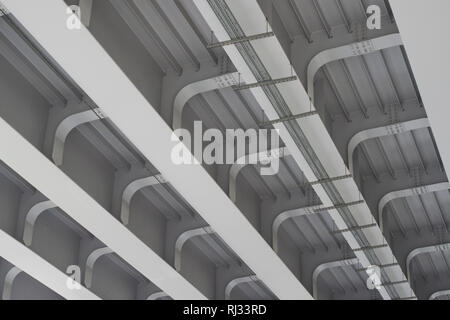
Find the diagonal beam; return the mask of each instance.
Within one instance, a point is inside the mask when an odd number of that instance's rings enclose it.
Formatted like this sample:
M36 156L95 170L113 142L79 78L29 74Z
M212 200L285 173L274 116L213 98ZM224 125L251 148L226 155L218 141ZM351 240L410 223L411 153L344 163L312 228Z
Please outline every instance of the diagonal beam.
M279 135L309 182L329 177L341 176L346 166L320 117L317 115L297 120L291 123L278 123L273 126L279 130ZM193 0L197 7L210 25L219 41L223 41L247 33L254 33L266 19L257 1ZM274 79L283 77L290 68L291 64L278 39L274 37L265 39L263 44L258 42L243 48L236 46L228 46L224 48L228 55L246 83L254 83L265 74L269 73L270 77ZM281 116L292 114L300 114L308 111L313 111L314 107L300 81L296 80L268 88L250 88L251 92L264 111L269 120L277 119ZM313 188L325 207L331 207L336 204L354 202L360 193L355 179L347 179L327 185L314 185ZM370 210L365 202L351 208L329 210L330 214L339 229L345 229L355 224L366 224L373 220ZM351 248L357 249L368 244L373 245L386 242L379 228L372 228L353 234L345 232L344 236ZM378 264L382 261L391 261L395 258L389 247L376 253L369 251L354 251L363 266ZM391 297L411 295L403 288L395 287L395 291L383 287L378 290L385 300ZM403 275L399 267L394 274ZM384 274L387 282L392 275ZM251 16L244 13L253 12Z
M33 49L33 46L5 19L0 19L0 33L9 41L10 45L18 50L26 61L32 65L40 74L44 75L45 79L58 91L61 96L76 101L80 99L74 88L63 79L64 78L46 62L37 50Z
M388 203L395 200L395 199L404 198L412 196L432 193L441 191L446 190L450 190L450 183L446 182L441 183L436 183L438 184L420 186L412 188L394 191L387 194L383 196L380 200L378 204L378 213L379 225L382 232L384 231L383 215L385 211L384 209Z
M44 195L76 221L148 279L175 299L204 299L203 295L171 267L160 257L134 235L82 189L70 179L47 158L4 121L0 118L0 135L5 138L0 141L0 159L37 189ZM27 273L33 275L14 261L4 257L12 263L16 265Z
M176 165L171 158L172 149L181 141L172 141L174 134L164 121L93 37L85 28L73 32L65 28L66 6L62 0L44 0L38 4L23 0L3 1L8 8L24 26L86 93L107 115L115 124L208 223L217 233L274 293L281 299L311 299L310 295L239 210L224 193L201 165ZM103 236L98 238L151 280L174 298L199 298L204 297L197 292L173 270L168 270L154 253L144 249L142 244L129 233L125 233L122 225L118 222L108 221L108 227L89 225L110 213L88 207L88 203L94 207L93 201L76 186L71 185L72 193L64 187L70 184L64 176L40 158L33 166L43 167L47 169L34 172L17 153L23 153L23 148L8 141L9 146L2 148L2 154L8 163L31 182L39 182L40 190L56 203L68 213L73 211L74 219L83 224L88 225L91 232ZM57 176L51 181L40 181L47 170L46 176ZM140 252L146 250L147 260ZM183 151L189 154L189 150L182 145ZM6 136L11 135L11 130L7 130ZM83 48L82 52L77 48Z
M66 285L68 276L49 263L41 257L10 236L5 231L0 230L0 256L2 257L12 264L64 298L68 300L96 300L100 298L81 285L80 290L72 290Z

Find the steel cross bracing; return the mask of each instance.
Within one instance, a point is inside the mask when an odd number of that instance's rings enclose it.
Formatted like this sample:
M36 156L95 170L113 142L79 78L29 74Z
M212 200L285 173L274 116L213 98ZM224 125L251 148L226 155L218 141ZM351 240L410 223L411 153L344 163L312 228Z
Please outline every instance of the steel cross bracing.
M207 5L205 1L196 1L196 4L208 19L211 26L217 36L221 35L223 38L218 38L224 40L228 37L240 37L244 36L243 31L239 29L239 23L235 21L233 15L227 7L227 4L223 1L209 1ZM262 81L268 78L267 72L258 57L262 52L256 53L250 43L237 45L235 49L225 49L231 57L233 61L243 76L244 72L239 68L242 64L236 63L234 57L238 52L246 61L246 66L253 67L251 74L256 77L257 81ZM315 156L311 146L305 145L306 138L301 136L302 132L298 127L288 123L287 128L291 135L298 139L296 144L304 151L304 156L310 159L308 162L319 177L322 170L322 177L324 168L320 168L320 163ZM277 108L278 117L289 116L290 112L287 105L282 102L283 99L276 87L272 86L266 88L262 88L271 101L272 105ZM334 186L327 185L326 188L333 198L340 194ZM364 237L363 233L357 231L358 240L363 242L361 247L368 246L364 242ZM257 6L255 3L247 4L245 9L240 10L255 10ZM342 209L341 214L347 219L352 217L348 210ZM220 24L220 28L226 27L226 31L223 29L220 30L217 24L214 20L216 15L221 20ZM376 256L370 252L368 254L371 260L376 259ZM331 204L342 203L343 201L335 201ZM213 8L214 14L207 7ZM349 225L354 225L354 223L346 223ZM266 71L266 75L260 73ZM247 26L249 21L244 22ZM245 20L240 20L240 24ZM249 76L248 72L245 76ZM395 297L395 293L391 293ZM239 11L239 10L233 12L235 13Z

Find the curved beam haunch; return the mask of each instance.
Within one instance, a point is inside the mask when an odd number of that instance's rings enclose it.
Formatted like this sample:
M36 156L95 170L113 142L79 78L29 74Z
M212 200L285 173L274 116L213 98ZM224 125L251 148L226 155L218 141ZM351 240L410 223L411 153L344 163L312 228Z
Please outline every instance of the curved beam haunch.
M434 300L442 296L450 296L450 290L441 290L443 291L438 291L430 295L429 300Z
M281 225L287 220L296 217L308 215L313 214L315 209L319 208L319 206L313 206L309 207L301 208L285 211L281 213L274 219L272 227L272 245L273 249L277 254L278 252L278 232Z
M146 187L157 185L162 183L166 183L166 180L160 175L155 175L157 176L152 176L136 180L127 185L123 192L122 197L120 217L123 224L127 226L129 222L130 210L130 206L132 197L140 190Z
M15 279L15 278L23 271L18 268L14 266L7 273L4 280L2 296L2 300L10 300L12 295L13 283Z
M111 249L107 247L103 247L95 250L89 255L86 261L85 272L85 284L86 288L91 288L92 284L93 276L93 271L95 262L101 257L105 255L113 253Z
M266 299L270 299L270 296L265 292L260 287L255 284L259 280L257 276L253 275L251 276L250 276L239 278L234 279L229 282L225 288L225 300L230 300L231 294L231 290L232 292L234 288L243 283L247 283L251 285L252 285L252 288L256 290L260 295Z
M314 299L317 299L317 284L319 275L324 271L330 269L338 267L343 267L358 264L359 260L356 258L350 258L352 259L348 259L330 262L322 264L316 267L313 273L312 279L313 289L313 295Z
M400 190L392 192L387 194L381 198L378 204L378 213L379 225L382 233L384 229L383 219L384 209L387 204L392 201L396 199L410 197L410 196L426 194L437 192L445 190L450 190L450 183L446 182L430 185L421 186L408 189Z
M331 177L341 175L344 162L320 117L316 115L302 120L301 127L307 141L304 146L300 146L295 142L296 138L290 132L283 123L277 123L276 128L280 129L279 135L292 154L294 159L303 172L308 181L316 181L322 177L315 173L322 170L326 175ZM255 50L237 50L234 46L223 47L246 83L251 83L257 81L248 60L252 57L258 56L272 78L276 79L283 75L286 67L290 65L290 61L278 39L274 37L266 40L270 45L252 48ZM244 29L243 33L252 34L251 29L264 22L266 18L257 1L228 1L230 10ZM229 22L220 20L216 17L223 13L228 14L221 6L216 6L213 1L199 0L194 0L195 5L204 15L210 26L214 31L218 41L224 41L230 38L228 32L234 27ZM299 80L278 90L287 102L290 112L295 115L307 111L305 106L311 106L310 100ZM347 183L328 188L318 184L313 186L321 201L326 207L337 203L335 195L352 195L357 188L357 184L353 179L349 179ZM278 119L279 116L267 94L262 90L252 89L252 94L259 103L266 114L268 120ZM356 239L352 233L346 233L344 236L348 242L355 244L367 240L371 245L382 242L383 235L376 229L370 239ZM367 252L357 251L356 255L364 266L377 264L378 260ZM337 210L330 210L330 214L339 229L349 228L348 222L343 219ZM351 211L352 215L361 216L368 220L371 216L370 211L366 204L363 204ZM303 151L311 147L316 153L317 157L308 155ZM266 284L268 279L261 278L262 273L256 272L258 265L250 266ZM380 292L385 299L390 298L386 289L382 288ZM385 259L390 254L389 250L384 250L379 257ZM244 10L252 13L251 21L243 14ZM280 273L273 283L274 285L280 284ZM344 198L345 202L354 200ZM294 284L295 277L290 280ZM371 259L375 259L372 264ZM274 287L271 282L270 287Z
M78 126L82 124L91 122L97 120L105 118L100 111L96 109L96 111L92 110L89 110L74 114L69 116L60 122L56 130L54 140L52 154L52 158L55 164L59 166L63 164L64 148L65 142L70 132Z
M369 129L359 132L352 137L348 144L348 149L347 153L350 173L354 174L353 169L353 155L358 145L367 140L371 139L385 136L394 135L419 129L431 127L428 118L423 118L414 120L398 123L386 126Z
M176 270L179 271L181 270L181 257L182 249L185 243L192 238L198 236L202 236L215 233L215 232L211 227L207 226L208 227L204 227L186 231L181 234L177 239L175 244L174 265Z
M167 297L171 297L165 293L161 291L159 292L157 292L150 295L148 297L146 300L156 300Z
M237 159L235 163L231 165L229 173L229 196L232 201L236 203L236 184L237 178L241 170L246 166L250 164L263 163L269 163L273 160L282 158L286 156L290 155L289 150L285 147L281 147L283 148L278 148L267 151L264 151L247 155Z
M403 45L400 34L391 34L370 40L366 40L326 50L319 53L312 58L308 65L307 72L307 86L308 94L314 105L314 80L316 75L320 68L329 63L334 61L351 57L364 55L375 51L379 51L388 48Z
M33 235L34 231L34 227L35 223L40 215L45 211L57 207L52 201L48 200L36 204L30 208L26 215L25 220L25 224L23 234L23 240L26 245L29 246L32 244Z
M431 246L419 248L412 250L408 255L406 260L407 278L410 284L411 284L410 270L410 266L413 259L419 255L427 253L431 253L445 251L450 250L450 243L446 243L444 244L443 244Z
M237 79L239 75L237 72L233 72L216 77L195 82L188 85L181 89L177 94L175 98L173 107L172 124L172 130L180 129L182 124L182 118L183 110L189 100L196 95L214 90L233 86L239 84Z

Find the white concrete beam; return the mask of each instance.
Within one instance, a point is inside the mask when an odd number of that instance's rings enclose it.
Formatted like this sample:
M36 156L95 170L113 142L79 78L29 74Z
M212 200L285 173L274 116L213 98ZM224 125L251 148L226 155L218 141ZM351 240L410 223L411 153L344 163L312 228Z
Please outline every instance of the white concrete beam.
M47 287L67 300L98 300L100 298L84 287L82 285L79 290L70 289L67 284L68 275L62 272L25 246L5 232L0 229L0 256Z
M171 158L172 149L177 143L171 141L173 132L149 103L88 31L83 27L79 30L70 30L66 28L66 4L61 0L43 0L38 3L22 0L3 0L5 5L46 50L115 124L208 223L217 233L255 273L275 295L282 299L311 299L311 296L235 205L220 188L201 165L175 165ZM55 199L66 199L67 203L61 202L60 206L65 212L76 210L76 220L89 225L95 221L100 223L100 217L104 214L93 215L92 210L84 210L86 195L75 196L60 184L68 185L67 178L57 174L57 179L47 179L43 192L56 203ZM201 295L189 289L179 281L173 281L180 276L169 272L154 262L144 270L136 268L154 277L153 281L174 298L187 297L191 299ZM140 260L145 258L138 253L140 245L135 246L116 235L122 232L117 224L111 223L111 228L103 225L100 231L96 226L94 234L104 232L110 243L102 241L120 255L125 255L129 264L137 263L142 267ZM27 167L29 159L25 162L17 154L22 149L10 141L2 152L12 165L22 162L23 170L16 170L24 176L37 179L38 173ZM39 164L42 160L33 163L33 168L40 168L39 175L45 175ZM69 203L68 196L78 203ZM9 153L15 153L17 157L9 157ZM89 211L89 215L82 214Z
M329 177L341 176L346 173L346 166L319 115L296 120ZM277 38L273 37L260 40L251 44L273 80L285 77L292 72L290 62ZM255 34L266 25L266 18L256 0L241 1L237 0L226 0L226 3L243 30L243 34ZM276 85L293 115L315 110L301 82L298 80ZM312 164L308 162L284 123L278 123L273 126L279 130L279 135L293 158L308 180L312 182L321 179L314 172ZM194 0L194 2L210 26L219 42L231 39L229 35L207 0ZM223 47L241 75L241 79L246 83L253 83L257 81L246 60L236 46ZM349 203L359 200L360 192L354 179L347 179L333 183L339 192L344 203ZM275 120L279 118L275 107L261 88L251 88L250 90L269 120ZM366 225L372 222L373 217L366 202L352 207L348 209L358 225ZM364 234L371 245L378 245L386 242L379 228L364 229ZM312 187L325 207L331 207L335 205L323 185L317 184ZM328 211L339 229L345 229L349 227L336 208ZM390 248L386 248L377 252L377 256L381 263L396 260ZM364 268L372 265L369 255L362 250L357 250L355 254ZM351 233L345 233L344 236L351 248L356 250L360 246L355 236ZM389 278L399 278L402 274L401 268L386 273ZM395 289L400 297L408 296L410 293L397 286ZM390 299L389 292L382 286L379 290L384 299Z

